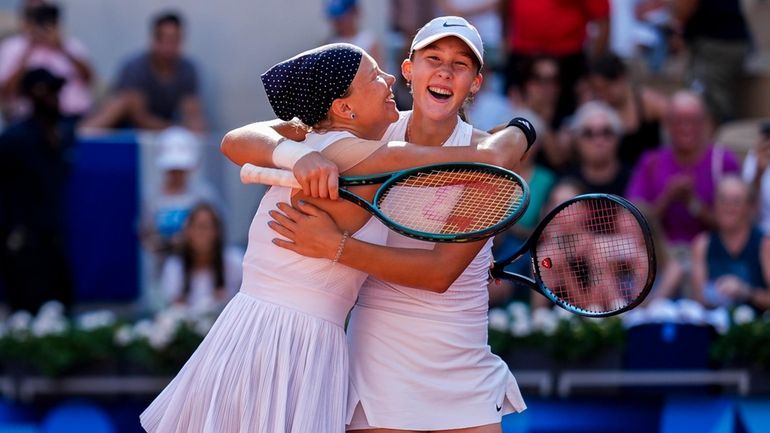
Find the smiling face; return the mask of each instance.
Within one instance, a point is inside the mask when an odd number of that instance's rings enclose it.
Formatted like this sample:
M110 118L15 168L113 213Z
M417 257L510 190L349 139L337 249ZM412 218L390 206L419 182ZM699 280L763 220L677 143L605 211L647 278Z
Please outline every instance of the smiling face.
M600 112L594 112L585 119L582 125L577 132L577 149L582 161L589 164L601 163L611 160L615 157L619 140L618 136L607 116Z
M436 41L424 48L414 52L412 58L404 61L402 65L402 73L406 80L411 82L415 111L420 111L425 116L434 120L440 120L457 115L458 111L468 96L477 93L481 85L483 78L479 71L479 64L470 48L459 38L451 36Z
M382 71L375 60L369 54L364 54L357 72L352 82L347 96L335 100L332 109L336 115L346 119L352 119L357 129L364 131L364 135L379 138L384 132L388 125L398 120L398 112L393 97L392 86L395 81L395 77Z

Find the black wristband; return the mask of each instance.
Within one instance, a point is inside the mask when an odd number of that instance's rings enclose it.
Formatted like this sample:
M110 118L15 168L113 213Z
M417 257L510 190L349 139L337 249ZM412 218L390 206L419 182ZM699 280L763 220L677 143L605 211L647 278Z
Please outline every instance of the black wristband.
M521 117L516 117L511 120L507 125L507 127L514 126L519 128L524 134L527 140L527 147L526 151L529 151L536 139L536 132L534 128L531 123L527 120Z

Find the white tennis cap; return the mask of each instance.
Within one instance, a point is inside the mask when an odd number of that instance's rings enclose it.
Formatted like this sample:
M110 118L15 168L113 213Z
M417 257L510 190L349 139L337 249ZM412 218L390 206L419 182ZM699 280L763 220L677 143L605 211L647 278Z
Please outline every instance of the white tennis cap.
M200 144L199 138L193 133L185 128L174 126L164 130L157 135L156 141L160 148L160 152L157 161L157 165L160 169L165 170L179 169L180 170L191 170L195 168L199 162Z
M419 50L440 39L450 36L454 36L459 38L465 42L473 52L483 67L483 54L484 52L482 40L476 28L463 18L456 16L444 16L435 18L419 30L412 42L411 47L411 51Z

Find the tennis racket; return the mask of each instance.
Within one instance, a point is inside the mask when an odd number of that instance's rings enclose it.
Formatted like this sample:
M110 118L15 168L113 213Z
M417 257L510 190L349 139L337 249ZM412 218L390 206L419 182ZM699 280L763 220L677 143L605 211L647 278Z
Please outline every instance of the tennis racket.
M512 256L496 261L491 272L492 278L503 278L535 290L566 310L579 315L597 317L616 315L639 305L648 294L654 281L656 270L656 262L653 243L647 223L637 208L623 198L607 194L587 194L572 198L556 207L542 220L528 239ZM505 271L505 267L526 253L530 253L533 278Z
M514 172L495 166L477 163L450 163L425 166L394 172L362 176L339 177L339 193L341 197L358 205L379 219L390 229L409 237L434 242L464 242L482 239L494 235L516 222L523 214L529 202L529 189L525 181ZM300 188L291 171L258 167L245 163L240 174L242 183L255 183ZM370 203L345 187L381 184Z

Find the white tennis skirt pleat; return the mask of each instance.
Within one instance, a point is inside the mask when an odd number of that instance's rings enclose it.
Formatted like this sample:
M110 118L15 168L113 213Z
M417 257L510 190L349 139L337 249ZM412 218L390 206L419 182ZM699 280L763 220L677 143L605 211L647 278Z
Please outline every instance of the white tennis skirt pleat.
M141 425L150 433L341 433L345 430L348 377L348 359L346 342L343 329L332 323L302 312L262 301L245 293L238 293L225 308L202 343L173 380L140 416Z

